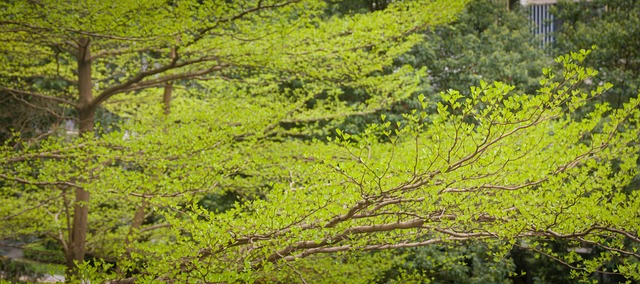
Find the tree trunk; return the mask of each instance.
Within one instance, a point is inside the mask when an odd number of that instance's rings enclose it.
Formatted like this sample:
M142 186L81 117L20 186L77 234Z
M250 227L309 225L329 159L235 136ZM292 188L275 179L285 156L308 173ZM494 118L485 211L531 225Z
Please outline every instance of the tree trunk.
M164 113L165 115L169 115L170 113L170 102L171 100L173 87L172 86L172 82L170 82L165 84L163 98L164 109Z
M90 40L85 38L80 40L78 46L77 62L78 66L78 102L77 107L79 115L79 131L80 135L93 135L95 112L95 106L92 105L92 78L91 67ZM67 254L67 273L72 275L76 274L77 270L76 262L81 264L84 260L85 252L86 236L88 228L88 213L90 196L89 192L82 188L75 188L75 198L73 218L71 230L69 237L69 251Z
M163 98L164 110L164 114L169 116L170 112L170 104L172 97L173 86L173 82L168 82L165 84ZM171 60L175 59L177 55L176 48L172 47L169 55Z
M131 258L132 244L138 233L144 221L149 201L144 196L134 215L131 226L128 233L124 243L125 245L125 253L127 258Z

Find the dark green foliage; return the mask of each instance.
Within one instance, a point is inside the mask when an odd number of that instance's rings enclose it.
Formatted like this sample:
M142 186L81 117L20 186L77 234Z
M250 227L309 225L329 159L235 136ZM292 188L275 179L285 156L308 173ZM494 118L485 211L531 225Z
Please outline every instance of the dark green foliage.
M426 66L429 75L422 80L419 90L410 99L395 103L389 110L376 112L368 116L351 116L337 127L349 133L359 133L367 123L373 123L383 112L393 124L402 119L400 115L419 106L417 99L418 94L425 94L432 103L428 107L427 112L434 113L436 103L440 101L439 93L451 89L458 90L465 94L469 94L469 86L478 86L481 80L488 82L499 81L516 86L514 93L534 93L539 86L539 80L542 75L541 68L551 65L552 57L539 48L530 30L530 21L524 9L517 5L512 5L513 10L508 10L506 3L486 0L477 0L470 3L454 22L448 25L438 26L426 34L426 41L415 46L411 51L397 59L395 63L396 68L409 63L415 70ZM351 102L358 98L366 99L366 95L359 90L344 90L345 94L340 97ZM386 72L394 72L389 67Z
M208 194L201 199L197 204L210 211L219 212L224 212L230 209L240 200L238 196L235 192L231 191L227 191L223 192L216 192Z
M378 280L378 283L402 283L401 276L408 274L421 275L424 279L423 283L458 283L462 284L483 283L509 283L508 275L514 270L514 264L511 258L503 258L498 261L494 261L490 254L492 249L481 243L469 243L456 246L447 246L441 245L407 249L407 253L406 262L386 272L383 278Z
M608 102L615 107L619 107L631 97L636 97L640 86L640 1L634 0L596 0L592 1L576 3L572 2L562 2L553 11L557 20L563 24L556 36L556 54L562 54L571 51L588 48L594 45L598 47L585 61L586 65L599 71L598 80L611 83L615 86L600 99ZM601 82L590 82L595 85Z
M33 271L30 264L26 262L21 261L17 261L12 259L0 256L0 282L4 282L1 280L6 280L11 281L8 283L32 283L43 276L43 274Z
M342 1L338 1L328 0L328 12L333 15L337 15L359 13L363 13L386 9L385 8L394 0L360 0Z
M62 249L56 241L50 240L45 239L37 242L26 245L24 249L24 254L25 258L39 262L65 264L65 257Z
M543 66L548 66L551 58L538 48L530 31L530 22L526 13L517 5L510 11L506 9L505 4L487 0L478 0L470 3L456 21L449 25L438 27L427 35L428 39L424 44L415 47L413 51L400 59L400 63L409 63L417 67L426 66L429 71L429 81L434 93L453 89L468 92L470 86L478 85L481 79L487 82L500 81L517 86L516 91L532 93L537 87Z
M13 133L20 133L24 137L33 137L43 135L52 129L54 125L63 123L63 111L60 107L48 100L35 97L0 92L0 144L13 137ZM49 111L41 111L44 109Z
M571 270L566 263L561 263L550 258L523 248L515 246L510 252L510 256L515 264L515 271L516 275L511 277L514 284L525 283L540 284L545 283L585 283L580 280L571 278ZM578 250L583 257L588 258L596 257L601 250L594 249L587 245L574 244L572 245L567 242L557 241L542 241L546 246L551 247L556 251L566 254L574 250ZM598 283L624 283L631 280L616 274L595 273L590 275L589 279ZM619 263L618 259L612 261L604 267L609 272L613 271Z

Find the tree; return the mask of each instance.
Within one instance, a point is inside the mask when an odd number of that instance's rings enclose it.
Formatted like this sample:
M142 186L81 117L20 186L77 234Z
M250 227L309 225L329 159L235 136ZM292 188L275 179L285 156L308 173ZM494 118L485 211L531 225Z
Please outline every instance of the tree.
M598 47L588 59L586 63L589 67L599 70L601 75L599 80L613 83L616 86L601 99L610 103L615 106L619 106L630 98L635 97L640 86L640 47L636 37L640 32L640 2L633 0L617 0L613 1L592 1L576 3L567 1L560 4L552 11L558 22L562 24L556 35L556 42L555 51L559 54L582 48L590 48L594 45ZM601 82L592 82L596 84Z
M399 125L392 126L385 116L358 135L339 130L331 142L297 140L279 125L282 120L339 119L350 114L374 111L413 94L422 73L405 66L385 75L380 71L422 38L411 33L422 27L447 20L460 6L442 2L395 2L378 12L323 18L324 4L303 1L244 14L248 6L218 11L244 15L225 27L225 17L206 18L201 6L164 5L166 11L190 15L184 27L191 27L191 19L205 18L193 27L214 26L205 32L219 37L198 37L197 27L181 34L156 33L164 42L139 51L135 39L154 41L148 35L125 38L136 51L128 62L142 63L135 67L120 61L102 65L93 74L132 70L130 78L146 77L126 86L132 79L109 78L104 81L125 88L101 102L102 107L127 118L114 129L72 139L56 135L32 145L18 139L18 145L7 143L2 149L2 204L3 236L40 234L57 238L68 252L74 249L73 226L71 207L90 208L87 249L98 259L77 264L75 279L114 283L181 282L331 282L338 274L353 275L360 267L371 273L363 281L382 279L377 273L404 261L387 250L472 241L502 248L492 256L498 261L515 245L534 251L573 268L577 277L597 273L612 256L626 260L611 271L638 280L638 193L622 191L636 172L639 102L634 99L617 110L601 104L583 118L570 115L611 87L607 84L585 93L575 88L598 72L579 66L589 52L585 50L558 58L565 68L563 74L544 69L542 85L534 95L512 94L513 86L498 82L472 87L467 97L454 90L443 94L434 114L428 114L425 96L419 98L420 108L408 111ZM563 239L573 244L603 249L598 258L584 259L576 252L561 256L539 239ZM229 210L209 210L200 205L203 194L231 190L243 197ZM365 89L370 95L367 106L350 108L336 98L344 87ZM162 94L172 89L171 112L148 97ZM91 193L92 198L82 202L71 201L78 188ZM158 18L131 21L138 32ZM104 23L110 24L107 9L96 9L94 15L104 15ZM147 5L123 16L145 15ZM34 68L28 78L32 79L46 68ZM424 275L407 273L406 280ZM7 90L21 95L17 85ZM2 75L6 81L18 73ZM424 14L428 8L441 13Z
M91 204L108 207L108 195L97 188L108 166L117 165L130 171L134 168L150 179L162 179L160 173L147 173L163 165L130 165L118 157L96 158L100 151L123 150L118 144L102 144L107 138L96 140L92 137L96 111L118 94L135 93L137 97L153 92L154 88L165 88L164 100L168 103L173 91L173 84L191 84L188 80L206 81L200 89L210 92L225 92L221 97L241 94L245 102L265 103L264 99L251 97L276 92L289 103L278 104L282 112L269 114L260 122L267 122L242 133L224 132L223 137L263 135L282 117L298 115L301 104L338 84L365 85L378 97L404 96L403 92L389 93L389 89L411 89L412 70L404 68L392 76L364 77L390 63L393 58L406 50L419 40L412 32L449 20L461 6L462 2L413 1L393 4L382 11L371 14L329 18L324 16L324 2L293 0L289 1L246 1L225 3L190 1L140 1L136 2L92 1L81 3L56 3L45 1L14 1L1 4L2 18L2 62L5 67L0 75L0 91L23 101L42 99L64 106L76 113L81 138L70 144L54 139L42 142L37 146L22 144L22 152L16 153L7 148L3 152L5 196L23 199L26 191L36 191L35 209L54 203L66 210L71 206L73 211L49 211L57 227L39 232L56 236L65 248L69 270L84 259ZM306 81L304 91L277 90L279 82L298 78ZM318 109L346 110L330 100ZM379 99L372 101L371 107L379 107L385 103ZM100 200L90 199L91 191L98 194ZM178 195L184 192L179 190L165 195ZM15 219L12 212L3 220ZM147 195L143 193L137 197L147 200ZM26 205L24 210L32 212L32 208ZM421 13L422 8L433 13ZM319 115L309 111L306 115ZM232 83L221 84L225 79ZM138 130L138 136L146 130Z
M167 280L224 282L229 281L275 282L282 277L299 276L301 281L332 281L317 271L329 271L337 265L363 265L360 261L377 255L354 259L352 252L416 247L439 243L453 244L477 239L503 249L492 256L499 260L514 246L533 251L573 268L577 278L599 272L621 274L631 279L638 278L637 193L621 190L635 175L638 149L635 140L638 134L638 100L633 100L620 110L600 105L586 118L576 118L570 114L612 86L606 84L590 94L575 91L575 86L598 72L577 66L588 51L559 58L566 66L565 73L556 75L545 70L546 78L537 95L506 95L514 88L503 83L485 84L472 88L470 97L466 98L454 91L444 94L437 114L432 116L420 111L406 114L406 120L397 131L389 131L391 126L383 117L381 123L372 125L361 135L352 135L338 130L338 138L329 144L289 142L277 145L281 158L269 157L265 161L282 161L277 165L286 173L263 198L247 202L223 213L210 212L195 205L175 205L163 214L172 227L165 234L172 236L172 241L138 244L133 262L146 264L143 272L135 276L137 281ZM603 250L597 257L587 260L574 251L566 255L545 245L544 239L566 240L573 246L584 246ZM613 272L601 270L612 257L625 259Z
M417 46L409 53L400 58L400 62L409 63L415 66L427 66L429 83L436 93L450 89L456 89L466 94L470 85L478 85L481 80L489 82L500 81L516 86L515 91L533 93L539 85L538 81L542 75L540 70L552 63L552 57L545 54L535 43L529 16L522 7L518 6L506 10L504 1L475 0L469 3L465 9L455 21L450 24L437 27L428 36L428 40ZM580 49L572 49L563 53L567 53Z
M336 126L327 123L327 132L331 132L332 128L339 127L350 133L356 133L362 130L367 123L373 123L383 112L392 123L401 120L401 114L420 105L417 99L418 94L425 94L432 106L431 111L435 111L435 104L440 101L439 93L451 89L459 90L464 95L469 95L469 86L478 85L481 80L489 82L499 81L514 85L516 93L534 93L539 86L539 81L542 77L541 69L550 66L554 58L546 53L535 43L535 37L531 32L531 22L527 12L518 5L507 11L505 1L474 0L469 2L456 19L449 24L437 26L425 32L425 40L417 44L408 52L396 58L393 66L388 67L382 72L393 73L394 69L409 65L416 69L426 68L426 76L422 77L416 92L411 96L394 104L390 110L383 109L374 114L366 114L350 117ZM346 89L342 95L343 99L355 105L367 99L367 92L360 89ZM334 133L324 133L319 139ZM567 53L578 49L568 49L563 53ZM348 2L354 6L358 1ZM350 5L350 9L359 10Z

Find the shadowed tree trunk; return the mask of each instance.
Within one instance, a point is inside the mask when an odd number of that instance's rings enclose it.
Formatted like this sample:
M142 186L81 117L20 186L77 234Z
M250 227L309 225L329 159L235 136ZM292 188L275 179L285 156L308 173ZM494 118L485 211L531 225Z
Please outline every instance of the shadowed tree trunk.
M92 103L93 98L92 91L92 82L90 44L90 40L85 38L78 41L77 66L78 64L78 99L77 108L79 115L79 129L80 135L93 135L95 112L95 107ZM77 271L76 262L80 263L84 261L86 237L88 226L88 215L90 195L84 188L78 187L75 190L75 201L73 205L73 218L71 230L69 237L69 247L66 258L67 266L67 273L73 274Z
M172 95L173 86L172 83L167 83L164 88L163 100L164 106L164 113L165 115L169 115L170 113L170 103Z
M173 82L169 81L164 86L164 94L162 97L162 102L164 105L164 114L168 116L170 112L171 114L171 97L173 93ZM175 45L172 49L171 47L171 53L169 54L169 58L171 58L171 61L175 60L178 53L177 54L176 49Z
M173 86L173 82L170 81L165 84L163 98L164 110L164 114L169 116L170 112L170 104L172 96ZM177 54L176 49L177 48L173 47L170 52L170 58L172 61L176 59Z

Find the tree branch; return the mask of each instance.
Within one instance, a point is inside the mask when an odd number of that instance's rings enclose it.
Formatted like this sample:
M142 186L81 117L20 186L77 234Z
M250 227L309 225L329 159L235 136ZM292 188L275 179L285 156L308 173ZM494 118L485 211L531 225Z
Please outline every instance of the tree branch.
M22 214L41 207L48 204L53 201L61 197L65 194L64 191L59 194L50 198L46 199L42 201L36 205L22 210L19 212L0 218L0 221L6 221L14 217L18 216Z
M126 48L122 48L111 50L101 50L96 52L91 56L91 60L93 60L108 56L119 55L131 53L143 52L155 50L156 49L148 48L132 49L128 47Z
M41 94L38 93L14 89L0 86L0 91L4 91L9 93L16 94L32 96L44 99L50 100L69 105L74 107L76 106L73 102L66 100L62 98L54 97Z
M224 64L220 64L210 68L191 72L186 73L169 75L158 78L152 80L144 81L139 83L135 83L126 88L120 90L115 93L124 93L147 88L163 86L165 83L177 80L198 78L200 76L216 71L220 70L228 65Z
M91 106L95 107L99 105L115 94L125 92L130 88L135 88L146 83L139 83L146 78L169 70L205 62L217 60L218 58L214 56L210 56L181 62L178 62L179 57L177 56L172 59L170 63L161 67L142 72L123 83L115 85L104 90L91 102ZM168 75L163 82L184 78L184 76L197 76L207 73L203 71L195 75L189 73L183 74ZM215 68L222 69L220 68L227 66L224 64L215 65ZM157 84L158 80L154 80L152 84ZM210 69L206 69L207 72L211 72Z
M262 0L259 0L257 6L253 8L245 10L237 14L230 17L221 19L215 22L212 26L201 29L197 32L197 34L190 43L187 44L187 46L193 44L197 42L201 39L210 31L218 27L220 24L234 21L242 18L251 13L266 9L279 8L287 6L302 1L300 0L295 0L287 1L283 3L268 5L262 5Z
M62 181L44 182L30 181L25 179L14 177L10 177L4 174L0 174L0 178L11 181L14 181L22 184L40 186L58 186L63 185L72 187L77 188L83 188L75 183Z

